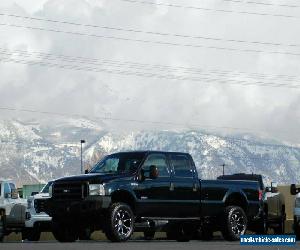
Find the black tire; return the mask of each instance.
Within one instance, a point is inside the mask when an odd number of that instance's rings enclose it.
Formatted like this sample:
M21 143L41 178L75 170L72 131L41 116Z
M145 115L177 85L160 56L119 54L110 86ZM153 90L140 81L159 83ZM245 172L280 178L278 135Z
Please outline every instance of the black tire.
M53 226L52 232L56 240L60 242L75 242L78 238L78 233L75 228L74 226L61 224L56 222L52 222Z
M280 220L279 224L277 225L279 226L272 228L274 229L274 233L277 235L283 235L285 232L285 220L283 216Z
M79 241L80 240L90 240L91 238L92 231L88 228L84 228L86 229L81 229L78 234Z
M299 240L300 238L300 226L298 220L294 218L294 226L293 224L294 231L295 236L296 234L296 239Z
M144 231L144 239L147 240L153 240L155 235L155 230L149 229L151 230Z
M41 234L40 230L36 228L31 228L33 229L26 229L23 231L22 232L22 238L23 240L34 241L38 241L40 240L40 236Z
M104 231L108 239L113 242L123 242L129 240L134 230L134 215L131 208L127 204L123 203L119 202L121 203L116 203L112 204L108 211L108 214L106 222Z
M278 235L283 235L285 232L285 223L286 217L285 208L283 205L281 212L281 216L277 227L274 227L274 233Z
M5 232L4 221L4 216L0 214L0 242L3 242Z
M224 213L224 223L222 229L222 234L225 240L232 241L240 240L240 235L241 235L245 234L247 227L247 218L242 208L237 206L229 206L225 208Z
M266 235L268 232L268 225L267 218L262 218L258 223L258 225L256 227L255 233L258 235Z

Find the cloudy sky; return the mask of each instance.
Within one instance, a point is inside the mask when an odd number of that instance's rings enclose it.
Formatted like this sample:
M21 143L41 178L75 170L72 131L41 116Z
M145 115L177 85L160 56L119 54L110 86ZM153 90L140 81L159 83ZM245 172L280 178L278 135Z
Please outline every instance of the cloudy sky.
M107 124L111 127L116 128L139 129L150 128L162 129L183 127L190 128L212 128L217 130L221 127L238 128L242 131L268 136L300 145L300 5L298 1L271 0L240 1L224 0L92 0L0 0L0 9L0 107L6 107L85 115L91 117L117 118L123 120L158 121L172 124L149 124L145 123L112 121ZM25 117L24 113L0 110L1 117ZM37 114L31 114L38 119Z

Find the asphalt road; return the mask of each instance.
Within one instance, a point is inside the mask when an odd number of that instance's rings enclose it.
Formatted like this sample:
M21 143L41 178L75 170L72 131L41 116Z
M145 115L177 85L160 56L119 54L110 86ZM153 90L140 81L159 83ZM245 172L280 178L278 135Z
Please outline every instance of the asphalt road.
M240 246L239 242L213 241L207 242L199 241L181 242L161 240L147 241L143 241L137 240L135 241L131 241L124 243L112 243L108 241L80 241L73 243L59 243L55 241L45 241L33 243L31 242L14 242L0 243L0 249L3 250L53 250L99 250L103 249L108 250L184 250L197 250L201 249L216 250L237 250L241 249L246 250L250 249L252 250L257 249L268 250L291 249L300 249L300 242L295 246L291 247L271 246L261 246L257 247L245 246Z

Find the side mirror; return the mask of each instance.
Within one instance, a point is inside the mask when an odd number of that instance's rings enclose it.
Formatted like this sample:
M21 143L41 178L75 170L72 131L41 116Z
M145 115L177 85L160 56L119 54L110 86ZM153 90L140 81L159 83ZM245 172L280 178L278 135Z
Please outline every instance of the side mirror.
M295 195L299 193L300 192L300 188L296 188L296 184L291 184L290 189L290 193L291 195Z
M89 171L86 169L85 168L84 174L88 174Z
M158 178L159 174L158 168L154 165L151 165L149 169L149 177L150 179L154 179Z
M275 182L271 182L271 192L274 193L278 193L278 184Z
M18 199L19 197L19 195L17 189L13 189L12 191L11 189L11 198L14 199Z
M40 192L33 192L32 191L31 196L33 196L39 193Z
M265 190L265 192L271 192L271 187L266 187Z

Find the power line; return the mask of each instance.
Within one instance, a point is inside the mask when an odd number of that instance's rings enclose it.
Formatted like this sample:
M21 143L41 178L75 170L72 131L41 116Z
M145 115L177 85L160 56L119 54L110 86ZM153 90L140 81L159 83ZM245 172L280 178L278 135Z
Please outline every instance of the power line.
M207 72L201 69L183 67L185 68L178 67L172 67L164 65L157 65L141 64L134 62L127 62L107 60L101 60L77 57L74 57L62 55L57 55L46 53L30 52L18 50L14 51L10 51L6 49L0 48L0 54L10 56L14 56L14 52L19 54L16 56L20 56L27 58L31 56L44 60L43 61L44 64L45 60L49 60L53 61L58 60L66 61L70 63L84 63L86 69L92 69L86 66L88 64L95 66L105 66L114 67L118 68L123 67L131 69L140 70L146 71L153 70L163 71L165 77L167 72L176 73L168 76L174 78L182 79L182 77L192 77L188 75L178 75L176 72L187 74L206 76L214 76L213 80L214 79L220 80L220 78L216 78L216 74L219 77L234 77L238 76L241 77L241 75L234 74L230 74L226 72L207 71ZM274 82L257 81L253 84L264 84L273 86L279 84ZM236 79L227 79L226 81L236 82L237 83L241 81ZM260 76L259 79L264 79L269 81L270 79ZM284 79L284 81L290 82L294 82L294 80ZM242 80L242 83L250 82L246 80ZM3 58L3 60L8 60L12 58ZM274 79L277 80L275 75L271 80ZM155 74L152 76L161 76ZM291 86L299 86L297 85L288 85ZM73 66L78 66L77 64ZM278 78L282 81L280 77Z
M78 62L83 62L87 64L97 65L98 66L104 64L120 66L125 66L131 68L149 70L153 70L153 69L166 72L167 71L177 71L190 73L195 74L207 75L216 74L223 76L228 76L232 77L236 76L247 75L247 77L266 79L278 79L286 81L300 80L299 76L291 75L269 75L250 72L230 71L221 70L213 69L210 70L192 67L180 66L173 66L158 64L151 64L143 63L128 61L124 61L103 59L83 57L77 56L73 56L58 54L47 53L43 52L19 50L9 50L5 48L0 48L0 53L2 50L2 54L13 56L15 53L27 56L31 55L32 56L43 59L55 60L59 59L60 60L71 62L77 61Z
M178 8L185 9L189 9L203 11L217 12L228 13L232 13L243 14L252 15L267 16L276 17L289 18L293 18L297 19L300 18L300 17L291 15L279 14L275 14L259 12L239 11L230 10L220 9L206 8L202 7L192 6L183 5L173 4L158 2L153 2L134 0L118 0L123 2L132 3L143 4L150 5L154 5L161 6Z
M236 85L247 86L251 86L276 87L281 87L293 89L299 89L300 87L299 85L295 85L281 84L280 83L276 84L261 82L256 82L252 83L247 81L239 80L227 80L215 78L195 77L194 78L186 76L172 75L161 75L152 73L123 70L107 69L103 68L101 69L97 68L85 67L81 67L77 65L64 65L45 62L29 61L21 60L17 60L9 58L1 58L0 61L5 62L9 62L22 64L29 65L34 65L53 68L57 68L73 70L82 71L101 72L115 74L130 76L134 76L154 78L173 80L180 80L195 81L197 82L202 81L206 81L202 84L215 83L226 83Z
M221 0L227 2L240 3L244 4L261 5L268 6L283 7L294 8L298 8L300 7L299 5L289 4L278 4L268 3L252 1L235 0Z
M155 44L164 45L185 47L194 48L202 48L219 50L233 52L237 51L242 52L256 53L279 54L295 56L300 56L300 54L299 53L276 51L270 51L251 49L241 49L226 47L210 46L195 44L189 44L169 42L164 41L150 40L130 38L123 37L111 36L100 35L89 33L84 33L72 31L59 30L55 29L49 29L45 28L28 26L12 24L4 23L0 23L0 26L6 26L18 28L24 28L34 30L42 31L46 31L64 34L93 37L107 39L111 39L125 41L138 42L148 44Z
M51 115L72 118L83 118L93 120L95 120L108 121L106 120L134 123L148 124L157 125L170 125L187 128L188 127L200 128L213 129L224 129L242 131L253 131L257 132L257 130L249 128L242 128L226 126L218 126L204 125L198 124L184 123L180 123L165 121L167 122L159 121L142 120L134 119L121 118L113 117L93 116L89 116L78 114L73 113L71 114L63 113L48 111L39 110L24 108L20 108L8 107L0 106L0 110L21 112L34 113L45 115Z
M148 31L136 29L127 29L118 27L102 26L91 24L86 24L67 21L63 21L50 19L39 18L35 17L23 16L12 14L10 14L0 13L0 16L5 16L9 17L25 19L30 20L47 22L63 24L78 26L85 27L98 28L111 30L116 31L122 31L129 32L146 34L164 36L180 37L181 38L200 39L204 40L221 41L229 42L242 43L256 44L265 45L278 46L295 47L300 47L300 44L288 44L278 43L268 42L256 41L252 41L233 39L225 39L218 37L197 36L193 35L188 35L162 32Z

